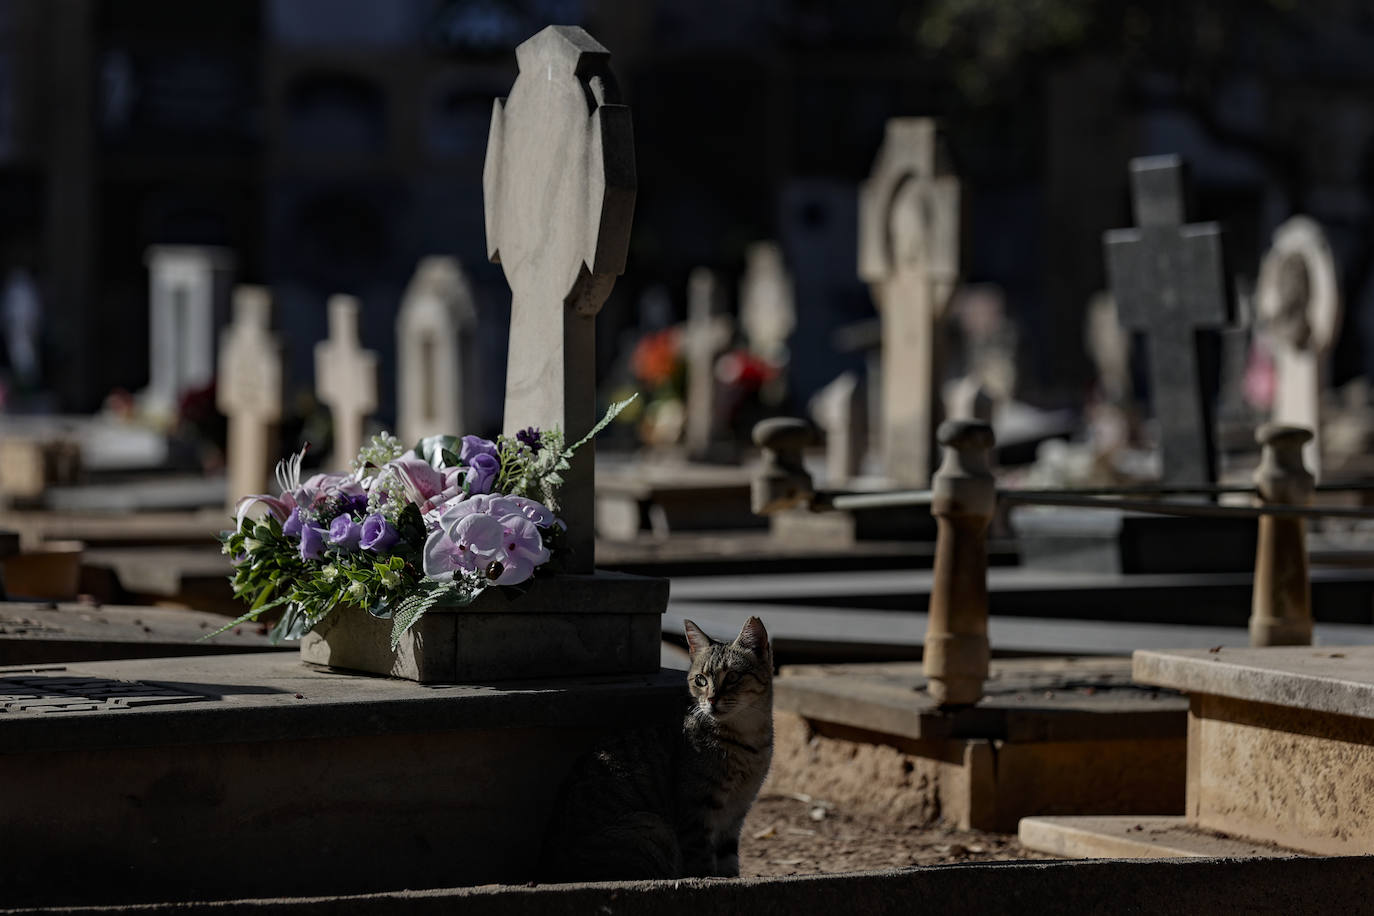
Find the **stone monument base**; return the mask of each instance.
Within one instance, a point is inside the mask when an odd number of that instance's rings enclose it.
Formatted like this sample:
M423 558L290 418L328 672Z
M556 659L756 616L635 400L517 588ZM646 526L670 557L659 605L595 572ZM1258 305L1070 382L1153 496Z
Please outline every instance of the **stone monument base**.
M330 667L386 675L427 683L458 683L527 678L650 673L659 670L662 617L668 601L668 580L602 572L590 575L559 575L535 578L523 593L491 589L466 608L433 608L404 634L395 652L390 649L391 622L352 607L338 609L300 640L301 660Z
M1374 852L1374 758L1374 646L1152 651L1135 652L1133 672L1137 681L1190 692L1186 805L1177 828L1207 833L1319 855L1368 855ZM1109 821L1084 817L1073 829L1094 839L1076 839L1074 847L1099 856L1118 826ZM1063 838L1064 828L1047 829L1049 825L1023 825L1023 830L1061 836L1032 845L1044 852Z
M1045 659L993 660L985 698L975 706L954 712L942 712L925 692L920 664L789 666L774 683L779 725L772 777L777 786L841 802L950 823L960 828L1015 832L1019 819L1030 814L1155 813L1181 810L1184 802L1186 700L1172 693L1130 685L1128 659ZM840 770L823 765L827 759L842 763L848 775L822 783Z
M206 658L125 661L0 669L0 835L11 838L0 874L0 901L9 906L348 894L532 880L547 820L571 763L609 733L671 722L680 717L687 701L682 672L477 686L427 686L395 679L355 677L309 668L290 655L260 654Z

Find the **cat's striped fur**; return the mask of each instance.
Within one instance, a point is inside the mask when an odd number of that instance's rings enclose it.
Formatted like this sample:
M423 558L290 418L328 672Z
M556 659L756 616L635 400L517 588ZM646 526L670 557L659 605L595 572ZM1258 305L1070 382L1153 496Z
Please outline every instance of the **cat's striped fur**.
M691 621L684 622L691 658L687 681L692 700L681 727L632 732L618 736L580 762L567 782L547 836L541 870L543 880L558 881L739 875L738 843L741 826L767 772L772 756L772 652L766 631L758 618L750 618L734 642L716 643Z

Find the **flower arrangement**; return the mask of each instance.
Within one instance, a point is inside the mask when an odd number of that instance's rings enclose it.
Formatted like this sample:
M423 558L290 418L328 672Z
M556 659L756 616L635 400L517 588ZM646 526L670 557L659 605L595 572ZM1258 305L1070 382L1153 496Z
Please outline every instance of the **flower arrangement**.
M344 605L363 607L374 616L392 620L391 646L394 651L404 633L435 605L466 606L491 587L520 587L538 572L555 568L564 546L565 525L557 516L557 493L572 456L631 402L634 397L615 404L586 436L569 447L559 429L528 429L490 441L476 436L432 436L408 450L394 437L384 432L362 448L347 473L318 473L301 482L302 452L278 464L279 495L247 495L236 504L235 529L222 534L223 550L232 558L234 570L230 578L235 595L249 605L249 611L217 632L254 620L269 609L284 607L271 640L297 639ZM255 507L267 508L260 519L247 518Z

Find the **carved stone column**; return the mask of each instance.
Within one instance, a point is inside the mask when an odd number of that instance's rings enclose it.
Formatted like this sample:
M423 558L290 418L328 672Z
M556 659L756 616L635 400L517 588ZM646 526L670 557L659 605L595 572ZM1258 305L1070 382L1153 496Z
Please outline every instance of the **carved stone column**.
M1311 645L1313 629L1305 519L1260 516L1251 616L1249 625L1251 646ZM1314 489L1314 477L1303 464L1303 447L1313 437L1309 429L1264 423L1255 434L1262 447L1261 462L1253 477L1263 503L1304 506L1310 504Z
M990 424L968 420L951 420L940 424L936 439L944 448L943 460L932 481L932 514L937 518L938 534L923 665L931 696L942 705L967 705L980 700L989 665L987 571L987 530L996 505L995 483L987 465L994 438Z

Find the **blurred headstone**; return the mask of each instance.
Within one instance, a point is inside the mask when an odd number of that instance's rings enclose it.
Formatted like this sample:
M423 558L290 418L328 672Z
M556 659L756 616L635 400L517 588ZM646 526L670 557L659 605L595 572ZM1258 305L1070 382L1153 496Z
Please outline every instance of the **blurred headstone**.
M1315 437L1304 446L1303 463L1319 480L1321 475L1320 401L1327 379L1326 361L1339 333L1342 305L1335 261L1324 232L1317 222L1305 216L1294 216L1276 229L1272 245L1261 264L1256 294L1256 306L1274 353L1276 378L1272 418L1275 423L1302 427L1312 431Z
M619 102L618 84L609 68L609 52L579 27L549 26L520 45L516 51L519 73L508 98L495 101L484 170L486 236L490 260L501 264L512 293L504 429L511 436L524 427L560 428L572 443L587 434L595 422L595 318L625 265L637 186L630 109ZM594 446L591 442L579 449L566 475L559 506L571 549L567 572L590 573L594 567Z
M345 470L363 445L364 422L378 405L377 353L361 348L358 333L360 304L354 296L334 295L328 301L329 338L316 344L315 351L316 386L318 400L330 408L333 427L333 452L329 463L334 470Z
M171 419L184 392L207 388L215 377L215 342L217 329L223 324L225 310L218 300L222 290L227 290L227 276L235 264L232 254L223 248L157 245L149 248L146 255L150 281L149 348L149 384L141 398L143 410L152 416Z
M6 278L0 312L7 356L14 383L22 389L33 389L41 383L41 363L42 301L32 275L27 268L20 266L11 270Z
M841 486L858 475L863 461L867 437L864 390L857 372L844 372L814 395L810 402L811 414L817 425L823 430L825 437L827 480L829 487Z
M1230 318L1221 244L1221 228L1215 223L1185 224L1184 167L1177 155L1138 158L1131 162L1132 191L1137 228L1110 230L1104 234L1108 274L1124 327L1146 334L1153 414L1158 422L1163 484L1195 484L1216 482L1216 452L1211 430L1212 406L1200 367L1198 331L1221 328Z
M283 392L283 364L280 342L270 330L270 294L266 288L255 286L239 286L234 293L234 320L225 330L220 343L217 406L228 418L227 451L227 498L231 509L240 497L267 492L277 439L275 430L282 414Z
M741 326L748 346L751 351L779 369L786 368L789 354L788 340L794 330L797 320L792 282L784 261L781 249L774 241L752 243L746 251L746 266L740 287L739 313Z
M687 373L685 444L690 455L702 455L710 449L718 427L715 367L717 356L729 346L733 333L733 323L728 315L724 314L722 290L718 277L710 268L698 267L690 273L688 283L688 318L682 334Z
M884 475L897 485L926 486L929 482L935 445L934 432L942 413L937 341L939 322L958 279L960 190L937 137L936 122L923 118L891 118L871 174L860 189L859 277L869 283L882 323L882 360L881 435Z
M412 444L424 437L438 434L459 435L468 432L471 419L465 402L471 376L472 337L477 315L470 286L456 258L432 255L421 260L403 298L397 321L397 389L398 433L403 443Z

